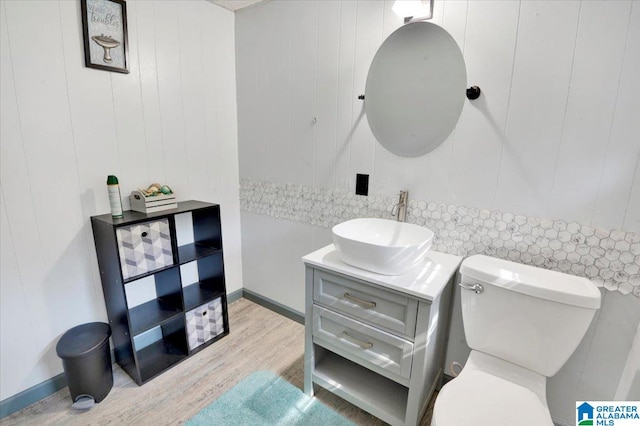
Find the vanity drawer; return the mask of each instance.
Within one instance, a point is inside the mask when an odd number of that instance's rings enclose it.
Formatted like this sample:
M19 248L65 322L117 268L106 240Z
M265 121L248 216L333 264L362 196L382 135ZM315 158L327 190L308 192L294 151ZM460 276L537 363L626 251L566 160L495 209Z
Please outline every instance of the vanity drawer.
M318 343L328 345L331 350L343 352L350 359L369 368L376 366L378 370L382 370L405 379L410 379L412 362L413 344L406 340L321 307L313 305L313 335Z
M407 297L323 271L314 270L313 300L315 302L368 323L402 335L408 339L414 340L418 304L416 300Z
M120 227L116 229L117 242L123 278L128 279L166 267L174 264L169 223L167 218Z

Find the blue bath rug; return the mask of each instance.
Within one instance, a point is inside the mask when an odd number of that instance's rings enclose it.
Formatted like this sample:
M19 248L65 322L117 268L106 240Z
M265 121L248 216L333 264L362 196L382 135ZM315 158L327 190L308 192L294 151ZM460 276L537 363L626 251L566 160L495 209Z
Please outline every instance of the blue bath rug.
M299 389L271 372L259 371L250 375L205 408L188 421L186 425L190 426L255 425L281 425L354 426L354 424L329 408L316 399L308 396Z

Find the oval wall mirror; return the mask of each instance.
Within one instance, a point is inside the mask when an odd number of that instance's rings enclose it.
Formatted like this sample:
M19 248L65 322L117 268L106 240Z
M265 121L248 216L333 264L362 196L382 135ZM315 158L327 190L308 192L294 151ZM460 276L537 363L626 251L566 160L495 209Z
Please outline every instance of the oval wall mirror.
M375 137L388 151L402 157L416 157L432 151L445 141L455 126L463 108L466 90L466 70L462 53L452 36L442 28L429 22L413 22L400 27L385 40L375 55L368 73L365 91L365 112L371 129Z

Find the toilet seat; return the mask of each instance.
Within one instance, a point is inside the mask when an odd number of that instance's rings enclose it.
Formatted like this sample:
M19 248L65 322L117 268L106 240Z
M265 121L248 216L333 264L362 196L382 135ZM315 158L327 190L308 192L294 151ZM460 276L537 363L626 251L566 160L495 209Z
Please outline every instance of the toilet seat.
M437 396L432 422L432 426L464 426L468 425L481 426L554 426L547 407L541 402L539 396L528 388L480 370L466 369L455 379L445 385Z

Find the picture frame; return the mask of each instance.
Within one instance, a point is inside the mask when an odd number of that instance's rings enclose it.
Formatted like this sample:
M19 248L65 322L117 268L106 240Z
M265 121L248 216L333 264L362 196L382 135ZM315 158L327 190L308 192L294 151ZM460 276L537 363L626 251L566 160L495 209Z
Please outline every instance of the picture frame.
M128 43L126 5L126 0L80 0L81 5L85 58L86 67L122 73L129 73Z

